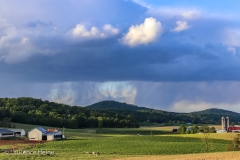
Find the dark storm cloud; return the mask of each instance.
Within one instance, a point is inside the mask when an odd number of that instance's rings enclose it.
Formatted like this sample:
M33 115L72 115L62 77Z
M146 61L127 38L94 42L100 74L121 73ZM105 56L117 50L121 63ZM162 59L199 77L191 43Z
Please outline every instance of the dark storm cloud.
M207 43L204 48L191 43L182 43L177 41L156 43L149 46L141 46L133 48L129 48L118 43L118 36L104 40L96 40L70 45L64 44L64 41L60 47L61 42L53 44L51 47L59 50L58 54L50 55L37 55L25 62L10 65L2 62L1 65L4 72L15 74L22 79L30 81L45 82L85 81L127 81L131 80L138 81L194 81L217 80L239 80L239 75L237 73L239 69L239 57L231 54L224 45Z
M20 31L12 29L16 34L8 36L12 46L10 46L5 40L0 55L0 59L2 74L8 77L15 77L18 81L41 82L97 81L169 81L173 82L184 81L233 80L239 80L240 76L236 73L239 71L239 55L229 51L229 47L221 42L219 32L228 25L233 26L233 20L229 20L216 18L203 18L189 21L190 29L176 33L171 31L174 27L176 20L184 20L181 16L177 18L174 14L169 20L163 20L163 25L165 30L161 37L149 44L132 47L127 46L121 43L121 39L126 33L130 24L134 22L133 18L138 21L144 18L145 13L147 9L130 1L122 1L110 2L108 5L113 7L107 7L108 11L104 11L104 15L109 11L107 19L112 21L114 15L118 17L117 21L122 25L117 28L121 32L114 35L102 38L96 37L73 37L72 30L76 24L80 23L85 20L80 13L76 8L80 2L74 1L68 2L64 1L60 6L65 7L73 7L74 9L68 14L74 16L79 12L79 20L75 19L75 23L66 20L69 26L67 31L61 32L64 26L57 26L60 30L38 28L37 26L51 26L58 23L57 17L53 18L53 22L46 19L46 17L42 17L43 20L28 21L28 26L34 28L28 31ZM117 13L122 12L126 15L130 12L131 6L134 11L130 16L118 16ZM104 5L99 4L96 9L96 14L105 9ZM90 34L91 25L85 30L86 34ZM90 19L93 14L88 13L90 10L84 10ZM81 5L89 6L91 2L85 1ZM128 25L125 27L125 22L121 22L123 17ZM115 5L119 5L118 10L114 10ZM96 27L101 32L101 25ZM49 6L45 9L46 13L50 8ZM101 13L99 19L104 17ZM23 58L19 63L14 63ZM56 12L61 16L62 12ZM45 2L40 5L46 6ZM18 11L23 15L26 13ZM38 15L37 11L32 13ZM103 23L108 22L103 20ZM115 21L115 26L118 26ZM11 65L6 63L12 63Z
M240 105L237 95L240 77L240 60L239 41L240 35L239 20L238 16L228 16L210 13L199 10L190 10L186 8L163 7L155 10L140 5L129 0L104 0L100 1L96 0L64 0L60 2L56 0L50 1L34 1L28 0L19 2L18 1L0 1L0 97L30 96L68 104L85 105L108 99L112 99L148 107L153 107L161 109L178 111L185 110L189 111L203 109L209 107L227 108L229 104L236 111ZM139 34L145 26L156 23L161 34L150 37L150 41L136 42L133 47L123 40L132 28L133 30L130 35L135 41L144 38L144 34ZM155 23L144 23L149 18ZM176 26L177 24L185 24L185 26Z
M140 104L144 106L151 106L156 108L160 108L164 110L170 109L168 107L173 105L178 102L185 101L194 104L200 103L202 102L211 104L211 106L216 108L223 104L226 109L230 109L233 104L240 104L240 101L238 97L238 91L240 86L240 82L218 81L210 82L204 81L206 82L180 82L176 83L170 82L134 82L135 85L138 89L138 93L135 99L136 104ZM184 110L189 108L186 103L186 106L182 106Z

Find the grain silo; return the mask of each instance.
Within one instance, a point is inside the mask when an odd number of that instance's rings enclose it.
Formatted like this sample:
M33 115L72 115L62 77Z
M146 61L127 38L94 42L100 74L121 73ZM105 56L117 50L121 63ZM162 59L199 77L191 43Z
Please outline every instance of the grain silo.
M229 117L224 118L226 117L222 117L221 120L222 130L223 130L227 131L229 126Z
M223 116L221 119L222 130L225 130L225 118Z

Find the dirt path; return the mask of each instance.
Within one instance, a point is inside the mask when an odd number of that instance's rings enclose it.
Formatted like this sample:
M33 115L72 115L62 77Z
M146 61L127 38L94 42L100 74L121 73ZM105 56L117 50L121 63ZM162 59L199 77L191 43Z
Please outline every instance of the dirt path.
M7 145L22 144L34 144L39 143L37 141L23 140L0 140L0 145Z

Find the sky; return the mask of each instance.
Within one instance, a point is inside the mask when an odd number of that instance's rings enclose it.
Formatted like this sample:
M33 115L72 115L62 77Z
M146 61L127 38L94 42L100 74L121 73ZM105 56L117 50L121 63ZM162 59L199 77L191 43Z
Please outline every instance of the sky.
M185 112L197 111L210 108L220 108L240 112L240 99L239 95L240 83L240 20L239 0L213 0L209 1L189 0L100 0L58 0L26 0L22 1L14 0L0 0L0 97L32 97L72 105L86 106L104 100L113 100L166 111Z

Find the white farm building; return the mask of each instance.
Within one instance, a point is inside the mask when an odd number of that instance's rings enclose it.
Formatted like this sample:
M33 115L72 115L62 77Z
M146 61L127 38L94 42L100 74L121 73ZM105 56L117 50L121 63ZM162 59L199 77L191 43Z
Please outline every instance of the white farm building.
M46 140L50 140L63 139L64 137L61 131L56 130L52 131L48 131L41 127L36 127L38 128L35 128L31 130L28 132L28 136L29 140L34 140L39 141Z
M26 134L24 129L19 129L5 128L0 128L0 138L12 137L16 137L25 136L25 134Z
M23 129L15 129L9 128L7 129L14 132L16 137L19 136L25 136L26 134L25 130Z
M14 137L14 132L7 129L0 129L0 138L13 137Z

